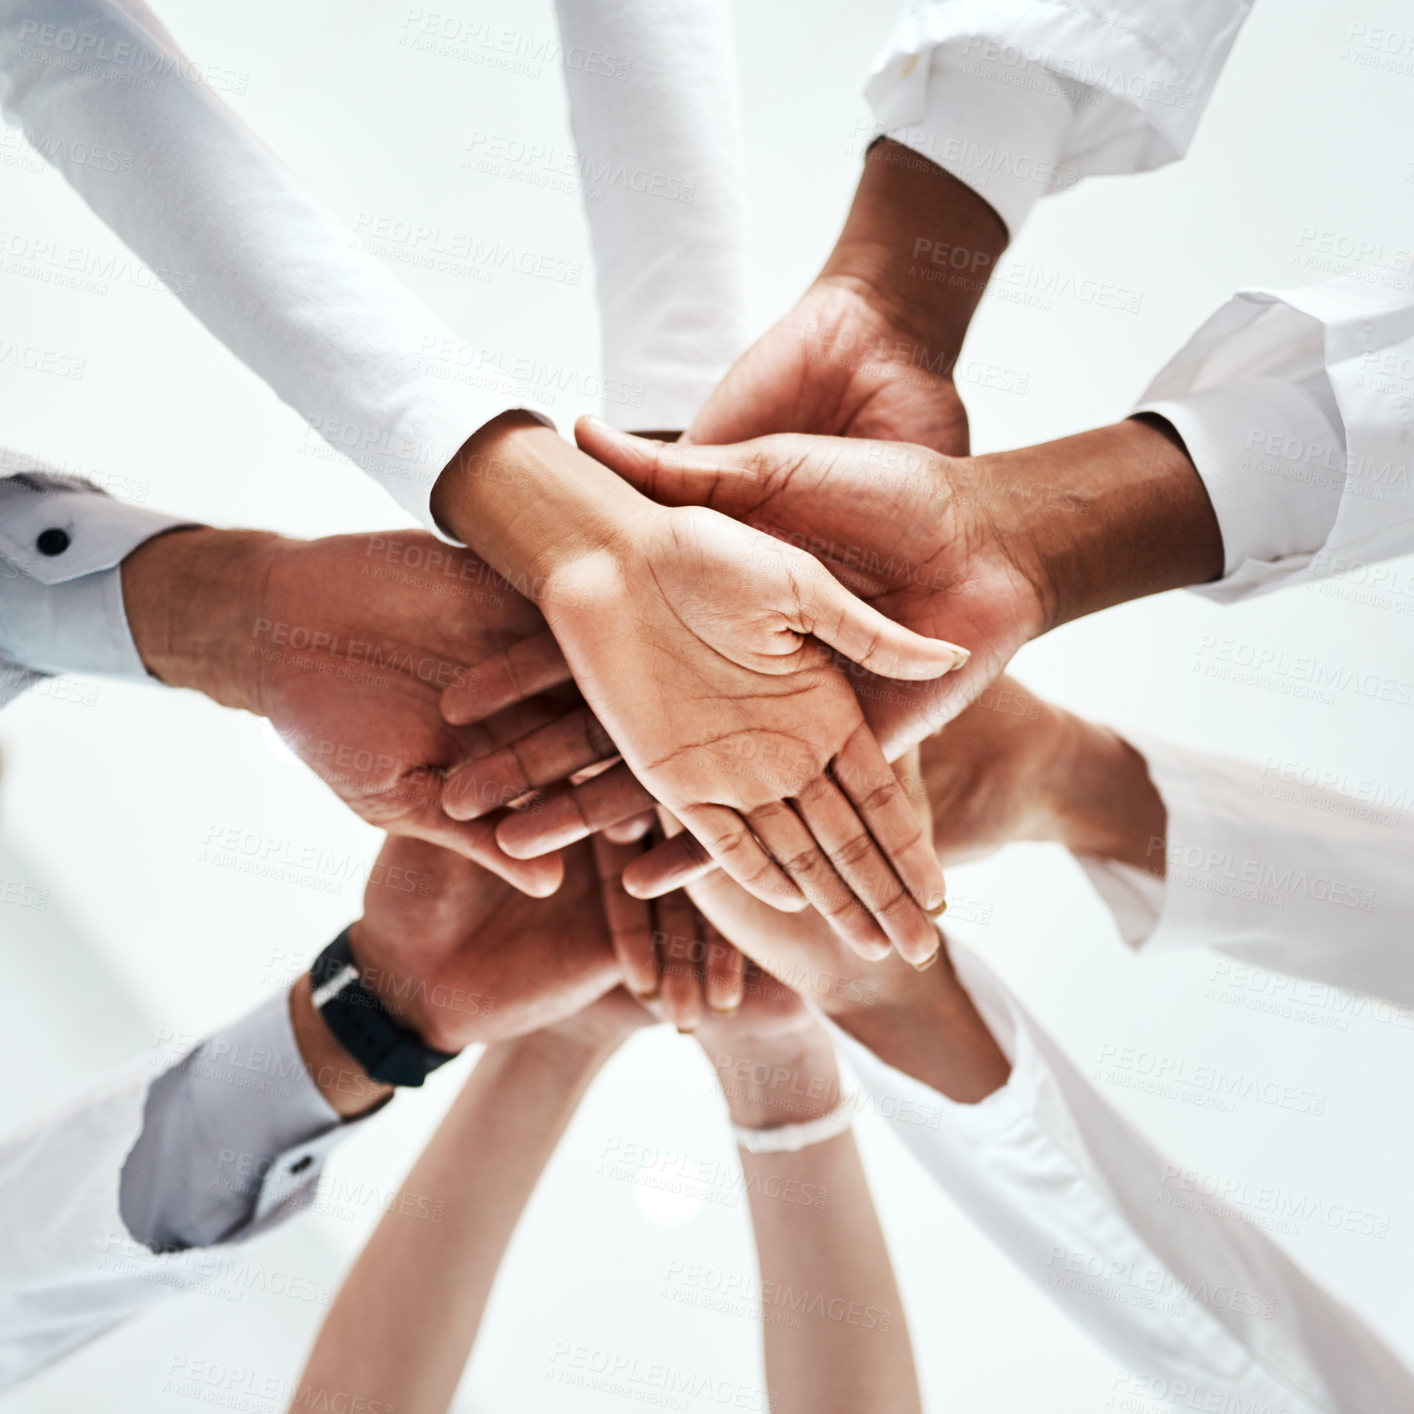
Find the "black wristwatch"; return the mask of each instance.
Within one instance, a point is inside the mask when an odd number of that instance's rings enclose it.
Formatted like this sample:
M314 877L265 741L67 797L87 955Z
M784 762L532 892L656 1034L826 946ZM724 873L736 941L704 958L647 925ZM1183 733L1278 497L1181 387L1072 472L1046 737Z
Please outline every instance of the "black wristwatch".
M312 1002L332 1034L375 1081L396 1086L421 1086L428 1074L456 1057L457 1052L445 1052L426 1045L415 1033L397 1022L379 997L361 985L359 970L352 957L349 928L344 930L318 957L310 968Z

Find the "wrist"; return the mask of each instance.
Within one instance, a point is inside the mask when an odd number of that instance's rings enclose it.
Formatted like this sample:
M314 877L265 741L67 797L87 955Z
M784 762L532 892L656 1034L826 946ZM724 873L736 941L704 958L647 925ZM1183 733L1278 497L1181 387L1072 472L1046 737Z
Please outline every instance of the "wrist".
M550 1027L501 1043L502 1047L511 1050L528 1064L539 1066L566 1077L594 1075L618 1051L629 1033L588 1035L569 1034L555 1027Z
M149 674L168 685L196 689L223 705L258 712L258 662L249 648L270 566L282 543L281 537L264 532L232 531L200 527L172 531L144 543L122 560L121 579L125 609L135 645Z
M1074 853L1123 863L1160 877L1165 873L1167 812L1142 755L1115 731L1067 714L1068 745L1054 755L1055 767L1047 791L1054 828L1050 836Z
M1224 563L1221 534L1209 497L1180 439L1159 419L1139 417L1049 443L973 458L979 483L1006 489L992 498L993 542L1021 569L1038 594L1042 632L1118 603L1219 578Z
M932 963L921 975L895 957L876 966L887 974L874 1001L849 1005L834 1013L835 1022L887 1064L918 1079L957 1103L978 1103L1006 1083L1011 1067L966 990L959 984L945 943Z
M567 444L556 431L522 411L511 411L492 420L474 434L440 476L432 493L431 509L439 525L463 541L528 598L541 603L554 576L576 562L617 543L639 516L656 508L611 470Z
M775 1037L758 1040L736 1034L723 1043L714 1045L712 1035L699 1032L697 1039L714 1068L733 1123L744 1128L763 1129L807 1122L832 1112L840 1104L841 1090L837 1058L826 1031L813 1024L807 1034L788 1038Z
M956 357L973 314L1008 240L1006 227L992 207L963 182L912 150L884 137L870 147L854 200L837 244L821 272L821 280L856 282L902 327L914 331L933 356L940 352Z
M348 1119L367 1113L391 1096L394 1088L372 1080L329 1030L313 1004L308 973L297 980L290 992L290 1017L296 1041L307 1072L327 1104L342 1118Z

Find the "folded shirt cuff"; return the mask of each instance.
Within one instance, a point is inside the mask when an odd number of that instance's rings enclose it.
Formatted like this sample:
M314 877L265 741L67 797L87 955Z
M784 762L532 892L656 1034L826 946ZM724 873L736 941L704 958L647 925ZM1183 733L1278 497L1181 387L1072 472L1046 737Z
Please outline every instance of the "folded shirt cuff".
M1256 378L1173 397L1143 402L1134 411L1163 416L1180 436L1212 502L1224 542L1224 577L1212 586L1198 586L1198 591L1224 601L1306 565L1327 542L1334 527L1345 483L1345 436L1323 408L1319 397L1302 383L1275 378Z
M484 350L460 343L425 357L423 381L408 399L409 407L391 430L371 425L362 428L351 424L313 427L337 451L344 453L381 485L400 506L445 543L462 544L436 522L431 509L431 495L438 478L465 445L486 424L508 411L525 411L549 428L556 425L549 414L524 395L536 377L535 370L517 361L508 364Z
M287 992L281 991L231 1025L211 1035L153 1082L145 1104L142 1132L123 1165L120 1186L121 1213L127 1229L134 1239L155 1250L209 1245L229 1239L272 1207L271 1189L284 1193L292 1177L300 1188L308 1188L330 1144L318 1142L349 1132L308 1075L293 1032ZM283 1157L297 1146L309 1151L284 1164Z
M33 671L93 673L141 681L150 680L132 638L123 601L120 564L127 554L156 535L193 522L116 500L95 490L45 489L40 476L0 477L0 648L9 659Z
M1035 203L1043 194L1076 185L1080 173L1060 160L1074 113L1062 87L1044 65L1027 59L992 77L968 67L954 49L924 47L921 51L892 53L869 81L865 91L880 133L920 154L973 189L994 208L1014 237Z

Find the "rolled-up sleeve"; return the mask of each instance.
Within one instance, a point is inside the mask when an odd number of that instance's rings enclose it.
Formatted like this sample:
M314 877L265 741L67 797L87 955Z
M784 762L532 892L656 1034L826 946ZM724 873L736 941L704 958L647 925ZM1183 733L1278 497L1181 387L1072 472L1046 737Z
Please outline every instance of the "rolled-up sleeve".
M1223 65L1250 6L1250 0L1200 0L1180 6L1156 5L1139 0L908 0L865 88L877 130L910 147L969 185L993 206L1014 235L1039 197L1074 185L1085 176L1149 170L1183 157Z
M1225 603L1414 551L1414 300L1406 277L1391 284L1388 270L1371 268L1302 289L1242 291L1211 317L1151 382L1137 408L1167 417L1183 438L1216 512L1224 542L1224 575L1196 591Z
M1082 861L1128 942L1149 952L1207 947L1259 967L1414 1008L1414 951L1407 946L1409 920L1414 917L1414 819L1378 782L1335 782L1319 777L1311 767L1274 757L1260 764L1216 757L1136 735L1133 739L1167 811L1166 838L1152 843L1166 864L1163 882L1119 865L1091 859Z

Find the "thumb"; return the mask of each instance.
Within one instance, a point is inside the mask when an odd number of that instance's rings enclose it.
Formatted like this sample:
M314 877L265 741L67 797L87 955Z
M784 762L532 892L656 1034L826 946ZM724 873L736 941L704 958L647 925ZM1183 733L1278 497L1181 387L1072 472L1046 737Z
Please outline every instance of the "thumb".
M847 658L879 676L903 680L934 680L966 664L971 651L945 640L925 637L890 619L850 593L822 565L802 553L802 561L793 567L804 630Z
M730 446L705 446L665 443L623 432L587 415L578 420L574 429L578 446L655 501L668 506L707 506L740 519L762 502L769 468L759 443Z

